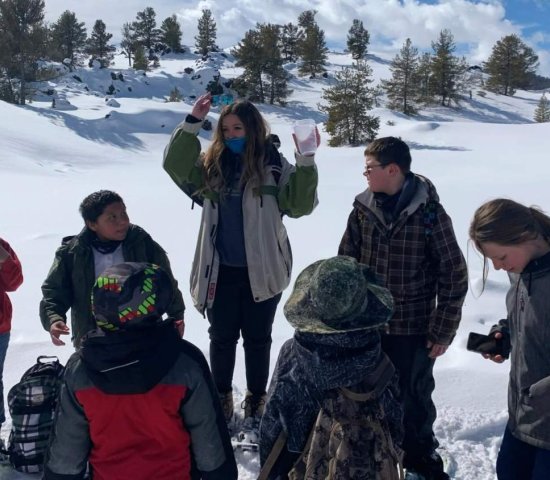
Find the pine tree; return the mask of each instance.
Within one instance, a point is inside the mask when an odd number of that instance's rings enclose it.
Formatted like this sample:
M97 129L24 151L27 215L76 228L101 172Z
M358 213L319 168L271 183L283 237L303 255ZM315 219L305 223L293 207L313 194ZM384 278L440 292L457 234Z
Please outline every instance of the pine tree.
M169 96L166 101L169 102L181 102L183 97L176 85L170 92Z
M298 45L304 34L300 31L299 27L291 23L289 23L282 26L281 37L280 41L281 45L281 52L284 60L288 62L295 62L298 58Z
M100 62L102 68L108 67L113 59L113 53L117 48L113 45L109 45L109 42L113 35L106 32L106 25L102 20L98 19L95 23L91 34L87 42L86 52Z
M450 104L451 99L457 100L459 92L458 77L463 74L466 67L465 62L452 54L456 48L453 35L450 31L445 29L440 32L439 38L436 42L432 42L432 48L434 52L431 63L431 79L435 95L441 96L441 105L445 106Z
M84 22L78 22L75 13L66 9L61 15L57 21L51 27L51 31L52 45L55 51L54 58L61 61L69 59L71 68L79 63L76 55L85 51L87 36Z
M369 112L373 106L373 90L369 85L372 81L372 69L363 61L351 68L346 67L335 75L337 83L328 89L323 90L322 99L328 103L324 105L319 105L319 109L327 114L326 130L330 135L329 145L338 146L346 144L353 145L363 144L375 138L379 128L379 117L371 116Z
M147 71L148 69L148 62L146 54L145 56L144 48L143 46L138 44L134 53L134 57L133 68L136 70L140 70Z
M313 10L309 10L301 13L299 17L299 25L302 29L303 35L302 39L298 42L298 53L302 61L299 67L299 73L302 75L308 75L314 78L318 73L322 73L325 71L328 49L326 45L324 33L316 23L314 17L317 12Z
M216 24L213 18L212 13L209 9L203 9L201 18L199 18L197 28L198 30L198 34L195 38L196 43L195 44L200 54L204 56L209 53L217 50L216 41L217 32Z
M316 25L315 16L318 13L317 10L308 10L301 12L298 18L298 24L302 29L304 31Z
M156 28L156 13L152 7L147 7L142 11L137 13L136 20L131 24L135 34L136 40L148 50L152 48L155 43L158 42L161 34L160 30Z
M399 54L395 56L391 63L390 68L392 75L391 80L382 82L383 87L387 94L389 101L388 108L401 111L407 115L412 115L417 112L417 108L415 104L415 99L419 96L418 67L418 49L412 46L411 40L407 38Z
M538 65L538 57L531 48L526 45L517 35L509 35L500 39L493 47L491 55L488 60L484 65L484 68L489 77L486 84L488 89L496 93L510 96L514 94L517 88L526 88L529 83L530 75L534 74Z
M259 26L262 51L262 57L264 58L262 72L267 77L266 84L266 91L270 104L278 103L284 106L286 97L291 93L287 87L289 75L283 67L283 60L279 46L280 42L280 26L272 24L264 24Z
M33 71L37 61L42 55L45 50L45 46L47 35L46 29L43 23L45 5L43 0L2 0L0 4L0 38L2 46L0 56L0 66L6 73L7 79L4 83L4 88L11 92L11 97L22 105L26 104L26 83ZM18 99L13 93L11 78L17 78L19 82L19 88Z
M432 61L431 53L425 52L420 56L417 70L418 92L417 101L426 105L431 103L434 101L432 75L431 73L432 69L431 65Z
M231 52L237 61L235 66L244 67L244 73L234 80L233 87L240 96L246 97L253 101L257 100L262 103L264 102L265 94L262 76L263 62L263 58L258 54L262 48L260 33L258 30L248 30L245 34L245 36Z
M283 104L290 92L287 87L289 75L283 68L283 61L279 47L280 39L280 27L272 24L257 24L256 29L246 32L245 37L232 52L237 60L236 65L244 68L244 73L234 81L233 87L240 95L262 103L268 100L271 105L276 102Z
M360 60L365 58L370 40L370 36L368 32L363 26L363 22L355 18L352 25L349 30L347 38L347 46L351 55L354 60Z
M130 23L124 23L122 29L122 38L120 46L122 50L128 59L129 65L130 67L132 64L132 60L139 45L134 29Z
M545 96L544 92L539 101L536 109L534 115L534 119L536 122L543 123L550 122L550 102Z
M161 31L161 41L171 48L173 52L178 53L182 52L183 50L181 42L182 37L182 33L180 25L175 14L171 16L166 18L163 22L160 29Z

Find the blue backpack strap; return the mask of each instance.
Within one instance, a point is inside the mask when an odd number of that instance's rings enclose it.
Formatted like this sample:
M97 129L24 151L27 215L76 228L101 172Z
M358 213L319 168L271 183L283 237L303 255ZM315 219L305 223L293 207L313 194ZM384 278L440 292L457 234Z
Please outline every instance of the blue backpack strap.
M428 238L432 235L437 219L437 203L431 199L427 201L424 207L424 214L423 219L426 238Z

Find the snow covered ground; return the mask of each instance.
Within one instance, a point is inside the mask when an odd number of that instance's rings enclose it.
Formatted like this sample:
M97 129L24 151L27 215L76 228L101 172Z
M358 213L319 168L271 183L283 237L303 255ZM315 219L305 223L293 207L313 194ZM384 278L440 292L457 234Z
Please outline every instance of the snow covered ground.
M25 281L19 291L11 295L14 305L13 330L4 372L5 394L39 355L54 354L65 362L72 352L71 346L53 347L38 318L39 290L63 236L77 234L83 225L77 207L86 195L99 189L114 189L125 199L131 221L145 228L167 250L186 301L186 338L208 353L207 323L193 307L188 291L188 280L201 214L177 188L161 168L162 151L174 126L191 110L191 95L200 95L217 68L226 79L240 74L229 59L219 56L211 62L202 62L192 54L161 59L161 68L144 76L126 70L127 60L118 56L115 73L122 73L124 80L112 80L109 71L85 69L66 75L63 81L51 81L48 88L56 89L56 109L51 109L51 97L43 94L25 108L0 103L0 179L0 235L9 241L23 262ZM436 362L437 437L452 459L451 477L458 480L493 480L497 452L506 420L506 392L508 364L497 365L465 350L468 331L484 332L505 314L504 299L508 279L500 272L492 272L484 293L479 297L481 262L467 241L468 224L476 207L490 198L503 196L550 210L548 193L550 137L550 124L533 124L533 113L541 93L520 91L513 97L481 96L474 90L472 99L465 99L460 108L432 108L411 119L381 107L374 111L381 119L380 136L400 136L411 145L414 171L429 177L437 186L442 202L453 219L457 236L470 265L471 285L458 334L447 354ZM333 79L292 79L293 93L287 107L259 105L274 132L281 137L284 156L293 160L291 129L294 120L314 117L323 135L317 158L320 179L318 208L309 217L286 221L295 257L294 277L314 260L335 255L355 195L365 189L363 147L329 148L322 127L323 115L318 112L321 92ZM282 343L294 333L281 312L290 289L286 289L275 320L272 365ZM255 453L237 453L241 480L255 479L260 465ZM389 78L388 58L370 57L376 79ZM236 391L245 391L243 356L240 349L234 380ZM348 55L330 54L331 72L351 63ZM163 101L175 85L186 97L182 104ZM0 479L33 478L1 467ZM8 437L10 420L2 426L2 437ZM207 145L211 133L201 131L201 141ZM115 86L115 96L104 94L111 83ZM220 109L213 108L209 117L215 121ZM184 74L185 67L193 67L194 74Z

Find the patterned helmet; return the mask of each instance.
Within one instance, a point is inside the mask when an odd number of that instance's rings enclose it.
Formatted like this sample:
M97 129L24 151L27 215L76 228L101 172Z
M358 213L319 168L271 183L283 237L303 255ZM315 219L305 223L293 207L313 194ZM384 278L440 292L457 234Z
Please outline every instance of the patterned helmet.
M163 322L162 316L173 299L173 288L169 277L166 272L156 265L151 264L126 262L109 267L98 277L92 291L92 308L97 326L108 332L120 330L136 329L153 326Z

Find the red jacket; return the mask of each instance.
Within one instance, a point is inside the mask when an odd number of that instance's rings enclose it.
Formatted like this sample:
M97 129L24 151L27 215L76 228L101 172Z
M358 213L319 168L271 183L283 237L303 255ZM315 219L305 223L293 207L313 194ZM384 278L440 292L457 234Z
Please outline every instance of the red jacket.
M23 281L22 269L19 259L13 250L7 242L0 238L0 245L9 255L0 266L0 335L11 331L12 307L9 297L6 292L10 292L14 291L20 286Z
M89 332L78 351L72 355L67 364L45 463L44 480L83 480L88 463L95 480L237 480L238 473L228 431L216 390L205 358L198 348L180 338L172 324L167 324L141 330L103 333L99 330Z

